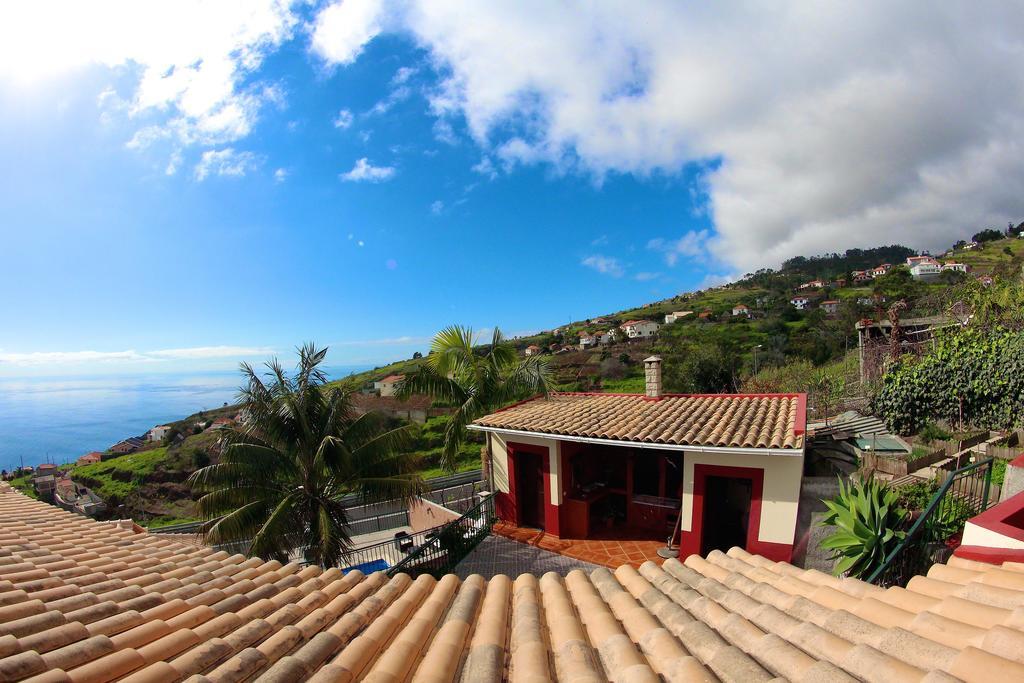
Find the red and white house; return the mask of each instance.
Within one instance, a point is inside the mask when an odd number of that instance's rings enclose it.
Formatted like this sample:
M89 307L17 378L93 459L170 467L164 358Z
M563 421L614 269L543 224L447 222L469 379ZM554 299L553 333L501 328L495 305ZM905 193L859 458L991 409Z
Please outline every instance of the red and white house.
M638 394L557 393L524 401L475 421L469 428L487 434L497 513L502 520L516 526L542 529L548 534L565 539L610 538L667 539L678 522L680 557L738 546L778 561L792 557L803 468L807 396L800 394L677 395L661 393L661 359L656 357L645 360L647 392Z

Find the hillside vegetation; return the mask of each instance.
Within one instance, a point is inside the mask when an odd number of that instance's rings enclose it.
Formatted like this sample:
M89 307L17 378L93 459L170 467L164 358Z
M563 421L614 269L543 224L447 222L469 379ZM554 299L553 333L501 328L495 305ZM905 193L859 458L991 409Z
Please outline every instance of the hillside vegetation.
M547 355L559 389L633 393L644 391L642 359L654 353L663 356L664 387L668 392L809 392L811 418L833 412L853 400L866 404L866 389L858 382L855 323L865 318L885 319L887 306L900 299L909 303L903 317L943 313L965 285L974 285L976 276L1015 277L1024 262L1024 238L991 238L973 249L961 244L936 258L968 264L973 269L968 277L950 273L935 283L916 282L902 265L880 278L854 287L851 273L886 263L901 264L913 250L897 245L790 259L781 268L760 270L731 283L575 322L567 326L512 340L520 352L535 344ZM218 434L195 426L238 412L235 405L183 418L171 426L184 437L126 456L112 457L98 464L71 468L72 478L90 487L111 504L111 515L125 515L153 525L192 520L195 514L192 493L183 482L193 470L218 457ZM690 315L660 329L656 337L584 350L575 349L580 333L613 329L625 321L644 319L662 323L666 313L692 311ZM411 427L411 450L419 460L424 477L442 476L439 459L447 417L438 416ZM358 392L387 375L411 373L424 359L416 356L337 380L330 384ZM455 464L458 471L479 467L479 436L463 445ZM798 311L789 302L801 284L817 278L829 281L825 288L799 291L814 302L808 310ZM829 299L839 301L838 311L827 315L818 304ZM750 308L750 315L732 316L732 309L740 303Z

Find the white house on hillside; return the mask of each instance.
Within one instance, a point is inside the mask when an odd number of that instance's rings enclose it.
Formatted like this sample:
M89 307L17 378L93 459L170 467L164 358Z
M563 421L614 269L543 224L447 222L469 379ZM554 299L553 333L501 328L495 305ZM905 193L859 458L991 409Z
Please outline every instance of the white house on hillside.
M620 327L629 339L647 338L655 335L660 327L657 323L647 320L636 320L623 323Z
M685 317L693 314L693 311L677 311L665 315L664 324L671 324Z
M591 348L597 344L598 340L595 336L587 332L582 332L579 337L579 345L581 349Z
M381 397L387 397L394 396L398 384L404 379L404 375L397 374L399 375L390 375L374 382L374 389L376 389Z
M616 339L616 331L613 329L610 330L597 332L595 335L601 345L606 345L614 343Z
M810 301L808 297L804 296L795 296L790 299L790 304L794 306L798 310L804 310L807 306Z
M749 307L741 303L734 306L732 310L732 316L750 316L750 311Z
M153 442L159 442L163 440L172 427L165 425L160 425L152 428L149 433L149 439Z
M923 280L931 280L936 278L942 273L942 266L936 261L930 258L926 260L918 260L910 269L911 274L914 279Z

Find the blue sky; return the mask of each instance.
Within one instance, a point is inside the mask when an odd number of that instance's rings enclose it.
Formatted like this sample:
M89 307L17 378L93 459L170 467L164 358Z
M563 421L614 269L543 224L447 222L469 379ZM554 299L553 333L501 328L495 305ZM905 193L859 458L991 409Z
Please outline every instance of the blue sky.
M646 22L604 7L578 22L564 8L373 2L369 0L291 5L270 0L210 14L200 3L154 3L145 11L104 4L94 13L64 5L79 33L65 36L47 23L45 2L0 24L0 173L0 231L4 256L0 279L0 375L178 370L230 367L239 360L286 352L307 339L332 346L332 364L378 363L426 349L428 336L449 323L525 333L691 290L799 254L902 240L916 247L940 246L980 220L1000 225L1023 209L1019 192L1002 191L969 171L979 164L1024 177L1010 134L975 125L978 118L1022 121L1019 78L1008 68L992 70L994 87L974 86L977 103L947 102L940 93L971 81L969 73L939 73L906 57L922 45L944 54L942 21L961 22L954 11L922 29L910 15L895 29L869 7L852 17L799 16L830 39L825 65L805 51L735 44L753 17L729 7L716 17L655 3ZM1006 55L974 48L973 36L1006 30L1011 52L1021 46L1008 30L1020 17L976 15L963 40L971 53L959 60L977 67L1002 64ZM860 41L885 27L878 44L923 83L878 92L892 78L891 65L862 57ZM853 129L842 120L854 87L867 88ZM786 82L765 82L765 73L802 65ZM921 128L925 116L944 107L952 120ZM693 34L688 43L657 27L665 23ZM941 182L949 172L964 174L956 189ZM893 151L892 140L909 131L911 140ZM767 24L768 37L792 28ZM852 86L853 72L869 82Z

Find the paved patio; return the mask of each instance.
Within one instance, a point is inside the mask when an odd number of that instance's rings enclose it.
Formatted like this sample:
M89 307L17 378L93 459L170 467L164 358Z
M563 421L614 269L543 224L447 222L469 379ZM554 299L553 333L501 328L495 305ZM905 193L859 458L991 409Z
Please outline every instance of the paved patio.
M486 538L460 562L456 565L452 572L463 579L473 574L479 574L487 579L499 574L504 574L513 578L525 572L539 576L552 571L564 576L574 569L580 569L589 572L599 567L593 564L561 555L495 535L491 535Z
M653 561L660 565L665 560L657 555L657 550L665 546L665 541L643 539L643 532L631 532L627 529L618 532L618 538L598 538L582 540L561 539L551 536L540 530L516 527L503 522L496 522L491 533L508 539L585 563L613 568L626 564L638 567L646 561Z

